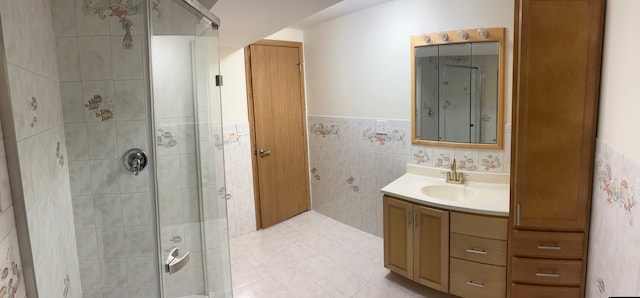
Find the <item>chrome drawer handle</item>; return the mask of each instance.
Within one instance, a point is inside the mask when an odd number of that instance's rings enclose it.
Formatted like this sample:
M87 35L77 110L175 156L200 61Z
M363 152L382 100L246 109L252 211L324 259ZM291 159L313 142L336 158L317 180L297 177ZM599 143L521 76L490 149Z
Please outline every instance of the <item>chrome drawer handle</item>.
M477 254L487 255L489 253L486 251L482 250L478 250L471 248L473 249L466 249L466 252Z
M555 274L541 273L536 273L536 276L539 277L548 277L559 278L560 276L559 274Z
M538 249L545 250L561 250L561 247L559 246L552 246L541 245L537 246Z
M467 285L483 288L485 288L487 287L483 284L474 283L473 281L468 281L464 283Z

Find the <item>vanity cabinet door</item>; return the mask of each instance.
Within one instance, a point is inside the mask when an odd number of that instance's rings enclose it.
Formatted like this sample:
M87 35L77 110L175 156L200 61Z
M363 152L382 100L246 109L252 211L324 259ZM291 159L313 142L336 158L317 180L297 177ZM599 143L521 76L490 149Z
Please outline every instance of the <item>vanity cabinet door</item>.
M414 234L414 280L422 284L444 292L448 292L449 282L449 211L434 209L421 206L413 205L415 225Z
M394 272L419 283L443 292L448 292L449 284L449 211L430 208L414 204L387 196L383 196L384 248L384 266Z
M583 231L587 228L592 186L601 58L604 0L516 0L516 32L514 82L512 181L513 212L517 213L514 223L518 228L573 231Z
M413 225L412 204L386 196L383 196L383 203L384 243L384 266L392 271L409 279L413 279Z

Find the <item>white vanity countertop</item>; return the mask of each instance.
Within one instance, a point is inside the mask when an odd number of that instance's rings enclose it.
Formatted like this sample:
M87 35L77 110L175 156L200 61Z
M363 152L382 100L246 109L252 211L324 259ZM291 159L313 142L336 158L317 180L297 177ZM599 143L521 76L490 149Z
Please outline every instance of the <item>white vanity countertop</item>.
M384 194L421 204L440 208L465 212L505 217L509 215L509 174L497 173L487 173L458 171L464 174L465 181L463 185L445 183L445 173L449 170L412 165L407 165L407 173L381 189ZM463 199L452 199L432 197L426 194L422 189L434 186L445 188L445 192L450 187L451 193L458 192L469 195Z

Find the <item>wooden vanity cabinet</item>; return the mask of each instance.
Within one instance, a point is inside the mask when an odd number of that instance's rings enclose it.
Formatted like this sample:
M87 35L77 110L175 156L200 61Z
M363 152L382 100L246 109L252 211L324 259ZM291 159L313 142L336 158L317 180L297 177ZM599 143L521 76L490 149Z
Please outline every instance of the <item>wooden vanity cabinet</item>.
M448 293L449 281L449 211L430 208L387 196L383 196L384 237L384 266L392 271L426 286Z
M383 197L384 229L384 266L392 271L426 286L462 297L496 298L505 297L506 290L507 236L507 218L472 214L431 208L388 196Z
M513 128L512 135L511 203L509 249L509 297L579 297L584 294L593 170L599 89L604 11L604 0L515 0Z
M450 216L450 289L449 293L461 297L496 298L505 297L506 292L507 235L508 229L507 218L464 213L451 211Z

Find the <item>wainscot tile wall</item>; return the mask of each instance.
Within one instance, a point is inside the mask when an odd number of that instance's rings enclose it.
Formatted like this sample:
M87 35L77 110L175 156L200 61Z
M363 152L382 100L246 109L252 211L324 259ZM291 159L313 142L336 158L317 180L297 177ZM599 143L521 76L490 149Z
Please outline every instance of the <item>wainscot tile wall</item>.
M379 189L406 173L406 164L414 164L431 167L450 169L452 160L456 158L458 170L489 172L508 172L510 167L509 145L503 150L478 150L412 145L410 120L353 118L318 116L308 116L308 131L310 158L310 172L312 209L349 225L377 236L382 236L382 194ZM375 120L387 120L388 130L386 135L380 135L375 133ZM510 144L510 125L506 124L504 129L505 144Z
M5 294L9 297L25 297L26 295L19 249L11 193L10 185L5 153L4 140L1 127L0 128L0 274L0 289L5 289Z
M2 115L10 115L14 130L10 135L16 139L4 143L18 145L6 150L9 160L17 160L20 172L15 179L21 179L22 190L14 192L24 194L15 200L21 200L19 205L14 201L16 226L28 230L28 235L22 235L21 241L28 242L31 247L30 255L21 255L34 262L27 268L21 268L17 262L8 269L14 276L22 272L24 279L8 280L14 286L19 282L24 283L26 294L35 296L35 290L42 296L78 297L82 295L74 229L71 193L69 183L69 164L63 124L63 116L56 55L56 43L52 17L52 8L56 1L46 0L9 1L2 0L0 7L10 98L12 110ZM3 244L2 253L3 263L15 261L18 255L16 246ZM15 240L15 232L9 232L9 236Z
M638 205L640 198L640 164L601 140L597 140L594 181L590 229L587 283L587 297L636 296L640 296L640 238L640 212Z
M256 230L255 204L254 197L251 152L251 147L248 122L239 124L224 124L223 135L216 143L216 147L224 146L225 169L226 189L228 194L227 209L229 228L229 237L234 238Z

